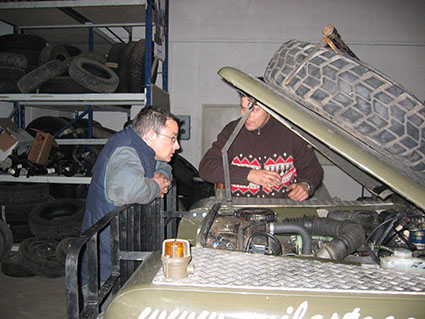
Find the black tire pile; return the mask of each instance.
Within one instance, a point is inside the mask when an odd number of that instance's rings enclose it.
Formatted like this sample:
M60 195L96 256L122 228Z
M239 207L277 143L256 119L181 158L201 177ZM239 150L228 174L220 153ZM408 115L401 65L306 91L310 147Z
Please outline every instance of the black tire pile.
M26 224L29 229L24 239L21 234L14 235L12 223L19 216L14 216L15 211L8 209L10 206L3 206L4 218L0 222L0 245L1 269L5 275L13 277L22 277L37 276L54 278L64 276L66 254L74 238L80 235L85 206L85 200L71 199L46 200L36 203L41 197L49 196L48 184L11 184L15 191L18 187L22 192L18 193L11 190L7 191L0 183L0 198L3 199L11 194L13 199L20 195L32 204L21 206L21 217L23 221L26 217ZM17 252L11 252L12 243L20 243ZM35 187L40 187L41 191L37 192ZM47 192L43 189L47 185Z
M38 205L50 199L48 184L28 183L14 183L2 182L0 185L0 202L2 214L0 219L7 224L13 235L14 243L20 243L27 238L33 237L28 220L30 211Z
M76 93L110 93L114 92L127 93L143 93L145 82L145 39L135 42L114 44L106 57L95 52L83 52L75 47L56 44L47 45L45 39L33 35L7 34L0 37L0 93L61 93L65 94ZM157 71L155 66L151 82L155 82Z

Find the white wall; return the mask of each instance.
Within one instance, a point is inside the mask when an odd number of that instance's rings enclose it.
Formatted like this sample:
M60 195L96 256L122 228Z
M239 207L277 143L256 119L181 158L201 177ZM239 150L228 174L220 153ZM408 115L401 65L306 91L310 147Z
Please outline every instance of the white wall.
M183 156L197 167L202 155L202 110L205 105L218 105L239 104L238 97L234 90L217 76L217 71L224 66L232 66L252 75L258 76L262 75L270 58L281 44L290 39L297 39L316 43L321 40L321 29L328 24L334 24L345 41L362 60L390 76L412 92L421 100L425 100L425 21L424 17L425 1L421 0L400 1L396 0L338 0L268 0L264 1L252 0L171 0L170 4L169 69L169 86L172 112L176 114L191 114L191 140L182 141ZM360 186L351 183L349 177L334 168L325 168L325 182L332 191L332 195L347 199L352 199L360 195ZM203 125L211 125L212 120Z
M321 38L321 29L328 24L334 24L345 41L361 59L401 83L420 99L425 100L425 21L424 17L425 1L419 0L260 0L170 0L169 71L169 87L171 102L171 109L174 114L191 115L191 138L187 141L182 141L182 155L196 167L202 156L203 106L222 106L239 104L239 99L234 90L220 79L216 72L223 66L233 66L255 76L262 75L269 60L273 54L282 43L292 38L317 43ZM360 195L360 186L351 182L349 177L332 167L325 167L325 182L333 195L346 199ZM125 114L96 112L94 118L107 127L119 130L126 119ZM50 112L33 108L28 108L27 121ZM12 109L9 103L0 103L0 116L7 116ZM231 119L211 119L207 124L214 130L211 123L215 123L218 129L221 123L215 120L226 122ZM5 26L0 24L0 34L13 32Z

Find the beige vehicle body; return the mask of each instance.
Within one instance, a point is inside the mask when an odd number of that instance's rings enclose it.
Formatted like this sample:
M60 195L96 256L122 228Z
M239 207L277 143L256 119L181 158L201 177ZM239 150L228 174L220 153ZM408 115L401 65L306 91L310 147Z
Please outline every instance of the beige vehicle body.
M183 279L175 280L165 278L161 261L161 252L157 251L144 261L114 298L104 314L105 319L132 318L201 318L334 319L378 319L425 318L425 268L422 246L417 244L412 255L391 259L382 267L385 256L381 256L381 267L373 262L362 246L344 254L344 258L323 258L323 251L332 239L320 234L312 252L305 253L300 235L288 234L275 234L282 252L278 257L270 254L275 239L249 242L248 237L235 235L243 222L249 220L251 225L258 223L264 225L272 215L274 220L285 219L298 219L317 220L328 217L333 212L373 212L375 217L387 211L415 213L420 222L425 204L425 189L421 183L411 179L403 172L392 167L391 163L365 144L259 80L227 66L219 71L220 76L240 91L256 100L270 113L310 143L320 152L342 167L369 189L384 184L392 195L381 201L378 197L359 201L313 198L298 204L289 200L230 199L225 197L213 197L199 201L179 223L178 238L190 240L194 272ZM397 247L392 246L386 257L393 257Z

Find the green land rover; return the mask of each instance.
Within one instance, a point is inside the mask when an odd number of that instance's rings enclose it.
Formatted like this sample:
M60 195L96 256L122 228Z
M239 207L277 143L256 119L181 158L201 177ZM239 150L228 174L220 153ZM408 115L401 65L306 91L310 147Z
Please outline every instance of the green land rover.
M253 99L273 116L312 145L321 154L364 186L372 195L353 201L346 201L318 194L303 202L294 202L288 199L231 198L227 171L225 191L217 190L216 196L200 200L187 212L161 210L165 218L179 217L177 239L172 242L172 253L167 252L167 245L160 245L158 250L138 256L141 262L119 288L111 289L113 295L105 306L96 308L95 317L110 319L196 318L329 319L425 319L425 178L425 107L417 98L376 70L349 55L337 53L325 47L293 40L283 44L272 58L261 80L230 67L223 68L217 73L237 90ZM183 267L174 278L169 272L169 263L184 257ZM189 243L190 249L180 247ZM103 285L97 292L102 293Z

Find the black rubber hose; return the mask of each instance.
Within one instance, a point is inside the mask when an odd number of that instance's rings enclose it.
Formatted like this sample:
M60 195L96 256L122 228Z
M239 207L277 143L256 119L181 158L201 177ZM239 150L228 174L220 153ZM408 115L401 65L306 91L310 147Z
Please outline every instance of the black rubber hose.
M324 244L316 255L318 257L330 259L343 259L344 257L358 249L365 242L365 233L362 227L357 223L350 221L340 221L327 218L318 218L311 216L306 216L299 218L285 219L282 224L289 224L297 223L302 225L310 231L312 235L329 236L333 237L333 240Z
M313 220L311 232L314 234L334 237L334 239L323 246L318 253L318 257L337 259L342 259L347 255L353 252L363 244L365 239L365 233L362 227L357 223L350 221L339 221L326 218L314 218Z
M310 231L304 226L300 224L296 223L269 223L265 226L267 227L267 231L273 234L299 234L302 239L302 253L305 255L312 255L312 237Z

